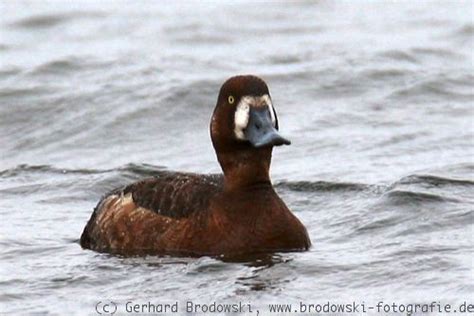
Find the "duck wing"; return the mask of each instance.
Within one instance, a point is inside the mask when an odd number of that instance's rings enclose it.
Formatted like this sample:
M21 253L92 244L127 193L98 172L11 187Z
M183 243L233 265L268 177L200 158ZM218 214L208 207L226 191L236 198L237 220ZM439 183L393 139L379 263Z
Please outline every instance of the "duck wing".
M223 185L223 176L218 174L206 175L202 175L190 173L182 173L168 172L160 176L147 179L134 183L123 188L121 194L125 195L131 193L134 203L138 206L144 208L161 215L177 219L187 217L193 213L207 208L210 198L216 193L220 191Z
M189 173L163 171L153 177L148 178L114 190L105 195L96 206L81 236L80 242L82 247L97 250L105 250L109 248L122 248L122 243L116 247L112 245L125 234L124 239L139 225L140 230L152 228L154 233L159 234L164 232L167 226L181 219L189 217L193 214L207 210L211 197L222 190L223 184L223 176L218 174L204 175Z

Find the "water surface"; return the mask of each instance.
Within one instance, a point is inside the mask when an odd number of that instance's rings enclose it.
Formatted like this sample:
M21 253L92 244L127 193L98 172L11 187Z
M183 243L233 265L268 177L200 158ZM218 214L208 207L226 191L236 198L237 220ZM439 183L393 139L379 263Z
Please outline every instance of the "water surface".
M241 2L230 4L159 4L36 2L1 2L0 7L0 218L0 308L4 313L24 313L93 315L98 301L116 301L122 313L125 302L249 302L266 315L269 303L312 303L364 301L371 305L381 301L407 303L439 301L457 303L471 300L474 292L473 235L474 172L473 2L338 2L326 1L280 4ZM78 238L98 199L109 190L165 169L206 173L220 171L209 139L209 121L221 83L233 74L254 73L268 82L282 131L294 144L274 151L272 178L280 195L308 229L313 245L309 252L282 254L239 262L226 262L215 258L119 257L80 249Z

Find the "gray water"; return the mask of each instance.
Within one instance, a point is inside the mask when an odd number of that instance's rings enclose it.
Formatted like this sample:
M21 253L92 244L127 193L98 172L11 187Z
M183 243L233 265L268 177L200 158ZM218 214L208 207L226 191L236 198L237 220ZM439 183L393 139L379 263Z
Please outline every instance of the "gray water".
M0 9L0 312L17 315L26 313L96 315L96 303L114 301L123 315L126 303L244 302L267 316L269 303L364 302L371 306L382 300L388 303L474 303L473 223L474 185L474 139L473 2L339 2L329 1L277 3L240 2L231 4L148 3L36 2L1 0ZM283 132L294 144L273 150L272 178L279 194L306 226L314 246L308 252L275 254L268 258L227 263L215 258L119 257L82 250L77 241L97 201L106 191L166 169L206 173L219 171L207 128L220 85L231 75L253 73L267 80Z

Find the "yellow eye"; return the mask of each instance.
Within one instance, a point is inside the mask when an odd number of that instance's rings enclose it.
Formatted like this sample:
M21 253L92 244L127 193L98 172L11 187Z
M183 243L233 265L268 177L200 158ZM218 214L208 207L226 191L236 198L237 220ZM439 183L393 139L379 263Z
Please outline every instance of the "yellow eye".
M228 102L229 104L233 104L235 100L233 96L229 96L228 98Z

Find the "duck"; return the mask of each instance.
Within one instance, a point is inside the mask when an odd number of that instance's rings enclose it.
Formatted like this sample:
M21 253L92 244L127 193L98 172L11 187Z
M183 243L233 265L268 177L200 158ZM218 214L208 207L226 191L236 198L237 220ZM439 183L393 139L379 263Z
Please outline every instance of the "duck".
M288 208L273 188L269 173L273 147L291 144L290 140L280 135L278 118L266 83L259 77L252 75L238 75L228 79L221 86L210 124L210 137L223 174L202 174L170 171L164 170L158 174L116 189L104 195L95 208L81 235L80 242L82 248L102 252L123 255L165 255L194 257L304 251L310 249L311 243L306 228Z

